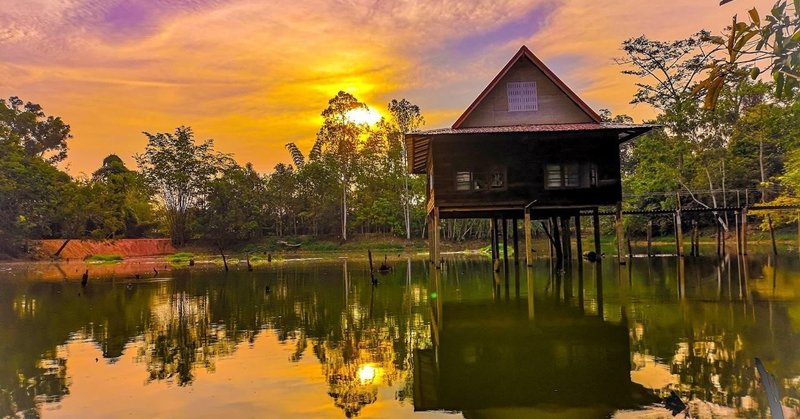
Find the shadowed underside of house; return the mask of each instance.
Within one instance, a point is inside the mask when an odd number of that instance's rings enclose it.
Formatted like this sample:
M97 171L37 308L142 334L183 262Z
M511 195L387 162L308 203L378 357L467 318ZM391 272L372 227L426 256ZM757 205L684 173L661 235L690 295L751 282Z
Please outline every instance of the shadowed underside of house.
M528 260L532 259L530 249L531 219L549 219L551 223L548 234L554 243L569 238L569 221L573 216L579 225L581 211L593 211L595 223L600 206L616 206L619 211L621 198L620 145L656 127L644 124L625 124L602 122L600 117L535 56L524 45L450 128L407 133L405 138L409 173L427 175L427 209L432 261L438 264L440 220L446 218L483 218L492 220L493 232L492 239L493 257L499 258L499 236L507 241L507 220L511 220L516 241L516 221L523 218ZM599 236L595 225L596 247L599 254ZM502 220L502 236L497 225ZM559 259L563 256L560 250L556 254Z

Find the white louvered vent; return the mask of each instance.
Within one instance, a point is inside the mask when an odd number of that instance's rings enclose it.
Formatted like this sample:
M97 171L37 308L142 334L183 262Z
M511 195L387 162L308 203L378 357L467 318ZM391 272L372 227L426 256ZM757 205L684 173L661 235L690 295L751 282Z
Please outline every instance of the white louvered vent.
M511 82L507 84L508 112L531 111L538 111L538 102L536 82Z

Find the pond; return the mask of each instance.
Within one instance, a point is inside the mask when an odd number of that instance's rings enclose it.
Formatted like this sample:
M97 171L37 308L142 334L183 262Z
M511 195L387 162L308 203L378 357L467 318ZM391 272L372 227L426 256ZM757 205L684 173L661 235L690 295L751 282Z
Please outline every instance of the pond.
M622 267L611 257L598 264L576 261L564 272L554 271L547 259L539 259L531 269L521 265L495 275L487 257L450 256L441 272L421 258L387 257L393 271L376 275L379 284L373 288L366 260L343 259L283 261L225 273L215 267L176 268L151 259L103 269L91 267L88 286L80 286L83 263L0 264L0 416L63 417L290 417L403 417L411 415L461 417L671 417L661 400L674 390L697 417L767 416L770 408L754 367L757 356L776 378L786 410L796 410L800 400L800 257L788 256L632 258Z

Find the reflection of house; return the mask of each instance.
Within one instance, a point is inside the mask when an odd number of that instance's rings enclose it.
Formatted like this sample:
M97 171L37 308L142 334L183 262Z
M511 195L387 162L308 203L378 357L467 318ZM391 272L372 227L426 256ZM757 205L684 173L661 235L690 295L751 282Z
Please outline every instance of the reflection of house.
M467 218L522 219L529 203L534 218L554 216L568 217L577 215L579 210L618 204L621 200L619 145L653 129L652 125L606 123L524 45L495 78L450 128L408 133L406 140L410 173L427 175L427 191L429 224L436 228L439 218Z
M653 401L651 396L630 380L630 350L627 326L608 323L597 317L584 316L574 308L552 304L537 300L533 319L529 319L528 306L516 302L502 303L442 303L439 327L433 321L434 348L416 351L414 371L414 404L416 410L446 410L467 411L512 408L518 414L534 408L579 408L592 410L591 415L607 416L618 408L630 408Z

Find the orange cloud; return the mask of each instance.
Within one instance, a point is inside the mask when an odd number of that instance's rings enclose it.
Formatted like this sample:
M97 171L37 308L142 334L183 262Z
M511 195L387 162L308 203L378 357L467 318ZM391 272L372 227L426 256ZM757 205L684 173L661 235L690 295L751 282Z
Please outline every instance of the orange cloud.
M449 125L524 42L595 108L604 107L645 118L651 111L626 105L633 92L634 79L622 75L610 59L620 55L619 46L623 39L643 34L663 40L685 36L703 27L716 30L726 25L733 13L742 14L750 4L736 2L721 8L716 1L681 0L657 2L599 0L594 2L457 0L380 2L361 0L287 2L195 0L166 1L34 0L14 3L0 11L0 96L16 95L43 105L48 113L62 116L74 129L67 163L72 174L91 173L108 153L116 153L132 165L131 155L142 150L146 141L141 132L170 131L180 124L191 125L200 138L214 138L220 151L232 152L241 163L252 161L258 171L269 171L279 161L289 161L283 145L291 140L307 150L320 122L319 114L337 90L347 90L381 111L390 99L404 97L421 106L430 127ZM760 0L755 3L762 8L770 3Z

